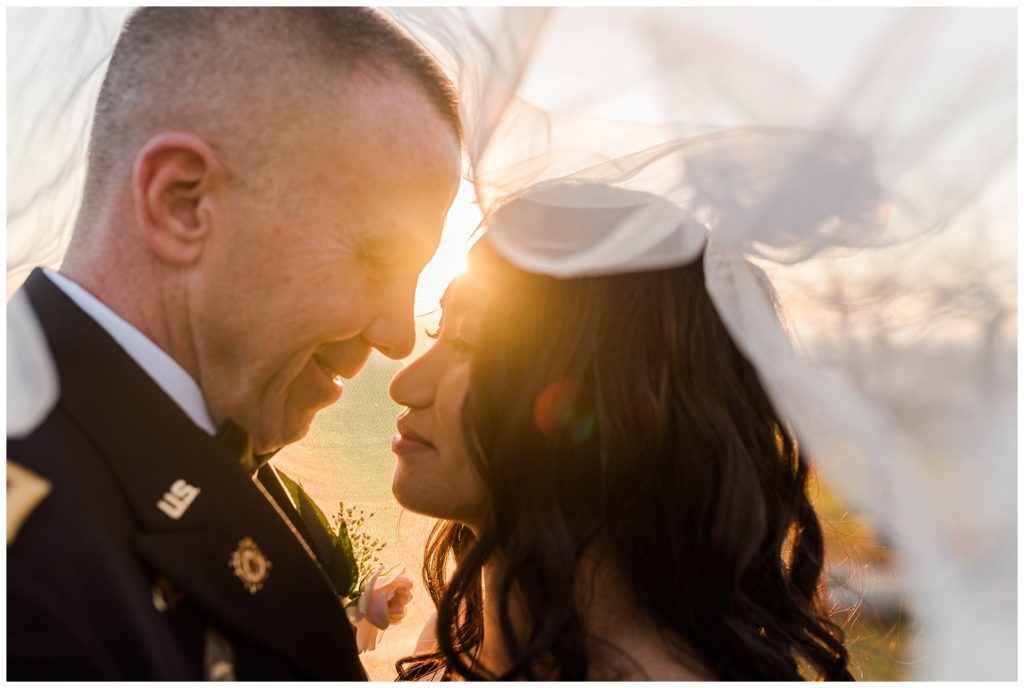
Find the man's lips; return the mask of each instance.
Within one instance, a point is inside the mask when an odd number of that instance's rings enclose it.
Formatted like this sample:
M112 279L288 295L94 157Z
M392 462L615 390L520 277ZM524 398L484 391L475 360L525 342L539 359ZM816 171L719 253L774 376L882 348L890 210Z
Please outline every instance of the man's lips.
M313 359L328 378L336 385L340 387L343 385L343 380L354 375L346 375L333 368L321 358L315 355Z

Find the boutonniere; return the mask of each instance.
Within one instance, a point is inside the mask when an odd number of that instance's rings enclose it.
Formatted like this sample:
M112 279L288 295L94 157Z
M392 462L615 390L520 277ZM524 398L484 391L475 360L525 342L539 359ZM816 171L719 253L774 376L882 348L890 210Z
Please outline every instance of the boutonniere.
M368 519L374 515L361 509L347 508L340 501L337 515L329 520L320 508L299 484L281 471L276 471L289 493L311 537L311 544L329 579L342 601L350 622L354 627L359 653L375 649L378 633L403 620L412 597L412 580L403 574L405 569L397 565L386 570L380 557L387 544L370 536L362 530Z

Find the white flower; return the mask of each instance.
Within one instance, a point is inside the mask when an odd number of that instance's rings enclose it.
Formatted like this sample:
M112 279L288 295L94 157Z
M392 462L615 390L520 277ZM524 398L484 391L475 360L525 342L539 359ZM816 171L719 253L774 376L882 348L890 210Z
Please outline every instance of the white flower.
M356 643L359 653L375 649L378 633L399 622L406 616L406 608L412 598L412 580L405 576L404 569L395 575L382 576L380 571L370 574L365 581L357 604L346 609L350 621L356 632Z

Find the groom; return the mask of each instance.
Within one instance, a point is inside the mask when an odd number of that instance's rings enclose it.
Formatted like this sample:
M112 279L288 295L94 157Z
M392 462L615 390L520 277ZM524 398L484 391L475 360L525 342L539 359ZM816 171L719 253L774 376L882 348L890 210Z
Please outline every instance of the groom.
M96 105L83 201L61 272L35 270L15 299L27 301L42 328L58 377L60 396L41 424L21 438L8 438L7 663L10 679L363 679L346 615L322 570L289 519L290 504L273 502L274 480L252 476L269 454L305 435L317 410L340 398L342 380L358 373L373 348L392 358L405 357L414 345L413 294L418 273L432 255L458 183L461 135L452 87L422 49L377 12L358 8L145 8L133 14L118 41Z

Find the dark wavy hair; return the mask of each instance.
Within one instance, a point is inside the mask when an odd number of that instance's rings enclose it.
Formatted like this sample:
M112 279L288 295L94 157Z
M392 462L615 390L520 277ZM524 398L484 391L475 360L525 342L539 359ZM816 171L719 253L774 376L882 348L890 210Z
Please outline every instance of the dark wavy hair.
M446 678L583 680L589 678L588 633L573 595L584 553L594 545L631 584L644 617L677 642L681 662L696 660L717 679L851 679L841 630L827 618L822 599L823 531L806 493L809 467L790 429L774 409L755 371L726 332L705 288L702 259L681 267L631 274L558 280L518 270L486 249L473 250L474 285L496 295L485 300L463 411L466 442L489 499L489 521L477 534L454 522L438 523L427 546L423 576L437 609L438 651L404 658L395 663L400 679L414 679L443 668ZM483 640L482 567L499 552L502 564L495 595L511 666L499 676L468 661ZM512 598L527 627L512 626Z

